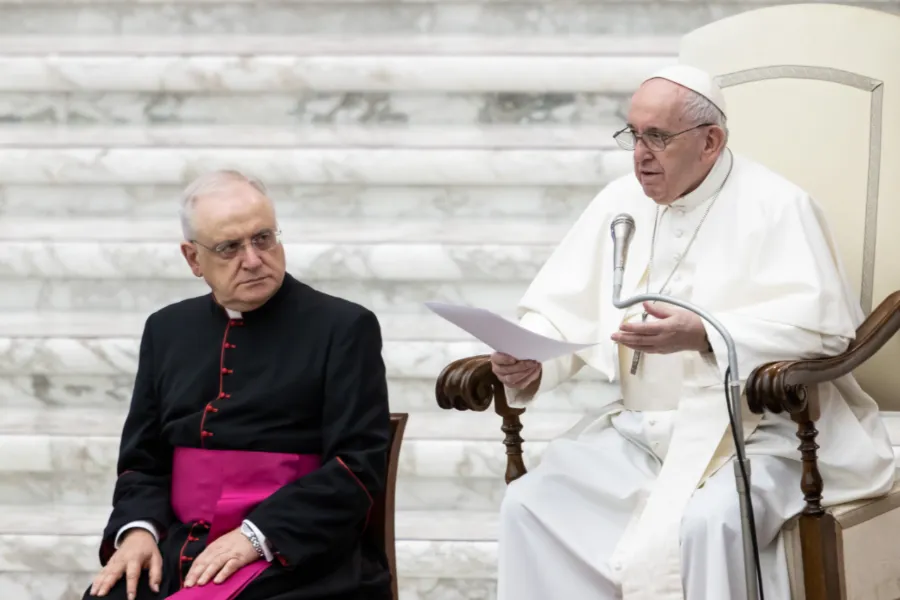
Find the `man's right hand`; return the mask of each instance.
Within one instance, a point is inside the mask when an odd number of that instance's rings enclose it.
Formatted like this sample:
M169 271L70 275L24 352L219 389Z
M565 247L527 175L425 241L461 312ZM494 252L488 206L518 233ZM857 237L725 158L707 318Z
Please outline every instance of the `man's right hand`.
M539 381L542 373L542 366L540 362L529 360L519 360L505 353L492 353L491 358L492 370L506 387L513 389L525 389Z
M152 592L158 593L162 578L162 558L155 539L150 532L139 528L135 528L125 533L118 549L112 556L105 567L95 576L90 592L92 596L105 597L112 588L124 574L126 578L127 597L132 600L136 597L138 583L143 569L149 569L149 581Z

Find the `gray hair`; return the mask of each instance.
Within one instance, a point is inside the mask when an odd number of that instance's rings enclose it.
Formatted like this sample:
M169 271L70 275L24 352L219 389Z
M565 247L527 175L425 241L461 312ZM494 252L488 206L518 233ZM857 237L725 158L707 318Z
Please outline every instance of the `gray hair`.
M727 120L725 116L712 102L702 95L689 89L685 89L685 95L683 107L685 118L688 122L697 125L704 123L713 124L721 128L726 134L726 140L728 135Z
M266 187L261 180L232 169L221 169L201 175L191 182L182 192L179 203L179 214L184 240L191 241L195 236L193 216L196 200L200 197L216 193L236 183L247 184L264 196L270 198Z

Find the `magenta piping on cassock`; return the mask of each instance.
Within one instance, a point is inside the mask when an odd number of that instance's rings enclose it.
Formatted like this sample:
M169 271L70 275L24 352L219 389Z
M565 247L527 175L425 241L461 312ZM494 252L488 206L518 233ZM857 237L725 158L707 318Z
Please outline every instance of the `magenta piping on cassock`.
M322 465L319 456L246 451L216 450L189 448L176 448L174 454L171 503L176 517L183 523L205 522L210 528L206 544L239 527L254 507L280 488L318 469ZM231 600L271 564L261 559L241 568L221 584L209 583L203 586L184 588L167 598L171 600Z

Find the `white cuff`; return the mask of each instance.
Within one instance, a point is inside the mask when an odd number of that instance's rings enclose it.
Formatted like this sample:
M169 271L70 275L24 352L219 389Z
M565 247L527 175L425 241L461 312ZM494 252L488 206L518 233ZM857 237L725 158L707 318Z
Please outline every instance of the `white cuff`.
M244 520L242 524L242 528L247 528L253 532L260 543L266 560L269 562L273 561L274 556L270 548L268 540L260 530L249 520Z
M139 520L128 523L118 530L114 544L115 549L118 549L120 545L122 536L129 530L135 528L144 529L152 534L157 544L159 543L159 535L154 525L148 521Z

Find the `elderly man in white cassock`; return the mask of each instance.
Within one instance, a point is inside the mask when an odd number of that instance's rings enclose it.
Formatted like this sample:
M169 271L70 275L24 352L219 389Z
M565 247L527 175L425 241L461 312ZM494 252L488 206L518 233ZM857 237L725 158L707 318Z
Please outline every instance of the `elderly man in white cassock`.
M732 461L733 448L723 382L728 363L726 345L717 332L692 313L661 303L639 305L623 311L612 306L612 243L609 223L621 211L633 215L636 226L624 275L623 299L639 293L660 293L687 300L712 312L735 339L741 377L764 362L838 354L846 348L863 316L838 259L836 247L819 207L804 190L757 163L733 153L727 146L726 108L722 92L707 73L679 64L647 79L632 97L627 124L615 137L622 147L633 151L634 173L611 182L590 204L538 274L519 305L520 324L542 335L596 346L541 364L495 353L491 360L512 405L525 406L535 395L551 390L588 365L621 387L621 400L605 406L548 446L538 467L509 486L501 510L498 600L745 600L746 594L739 504ZM893 453L876 405L851 376L820 388L819 465L825 481L824 504L834 504L888 492L894 480ZM751 488L765 598L776 600L791 598L781 526L804 507L796 427L787 415L752 415L744 408L744 434L752 467Z

